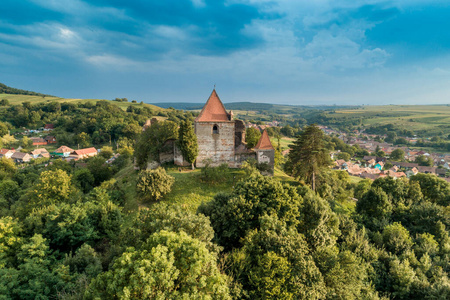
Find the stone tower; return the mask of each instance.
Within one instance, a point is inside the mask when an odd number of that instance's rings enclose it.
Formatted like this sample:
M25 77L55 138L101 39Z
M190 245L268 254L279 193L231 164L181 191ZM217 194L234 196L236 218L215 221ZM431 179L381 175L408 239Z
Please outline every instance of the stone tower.
M197 167L203 167L205 164L205 160L211 160L213 166L219 165L222 163L227 163L230 167L234 167L235 139L235 124L231 113L227 113L223 104L214 89L199 115L195 120L195 131L197 138L199 152L196 162Z
M274 166L275 150L271 143L267 130L264 130L257 144L254 148L254 150L256 154L256 158L258 163L267 163L271 168L273 171Z

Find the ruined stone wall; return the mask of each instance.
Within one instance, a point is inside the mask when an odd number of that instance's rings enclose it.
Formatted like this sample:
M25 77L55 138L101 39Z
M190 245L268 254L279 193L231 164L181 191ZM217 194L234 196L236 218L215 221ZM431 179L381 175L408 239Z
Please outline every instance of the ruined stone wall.
M223 163L227 163L230 167L234 167L235 132L235 124L232 120L228 122L195 122L195 132L197 137L199 152L196 163L197 167L204 167L204 160L208 159L212 159L212 164L214 167ZM213 133L213 126L218 125L218 133Z
M174 164L178 166L189 166L190 164L186 161L184 159L181 151L177 145L178 144L174 143L173 154L174 152Z
M161 163L166 163L175 161L174 160L174 154L173 147L174 149L175 140L170 140L166 141L160 152L159 158Z
M258 163L265 163L269 164L272 168L273 170L274 164L275 151L273 150L256 150L256 158Z

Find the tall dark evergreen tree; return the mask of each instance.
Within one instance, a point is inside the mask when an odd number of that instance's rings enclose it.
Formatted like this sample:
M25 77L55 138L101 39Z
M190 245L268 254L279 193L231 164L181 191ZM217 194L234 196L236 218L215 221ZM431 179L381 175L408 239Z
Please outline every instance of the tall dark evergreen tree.
M194 163L198 155L198 148L197 137L195 133L192 125L189 120L186 120L180 124L179 133L179 146L182 153L184 159L191 164L193 170L194 168Z
M317 174L321 172L322 169L330 164L330 158L324 143L324 135L323 131L313 124L306 127L297 138L289 154L289 164L292 169L291 171L293 176L304 179L306 183L311 184L312 189L315 190L316 178Z

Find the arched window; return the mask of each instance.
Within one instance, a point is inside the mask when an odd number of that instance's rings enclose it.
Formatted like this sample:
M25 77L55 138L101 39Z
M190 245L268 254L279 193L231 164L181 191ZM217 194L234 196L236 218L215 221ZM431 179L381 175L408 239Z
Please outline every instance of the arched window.
M219 134L219 130L218 125L214 125L213 128L213 134Z

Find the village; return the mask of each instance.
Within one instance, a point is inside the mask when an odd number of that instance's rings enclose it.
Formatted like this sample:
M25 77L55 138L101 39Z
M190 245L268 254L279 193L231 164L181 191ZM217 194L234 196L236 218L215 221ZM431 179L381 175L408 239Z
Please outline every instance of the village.
M75 150L67 146L62 145L55 149L50 151L44 146L51 146L53 149L57 143L56 137L49 134L54 128L54 124L46 124L43 128L37 129L25 129L22 134L24 138L22 140L26 137L30 145L36 149L28 152L23 152L24 148L20 146L16 148L2 148L0 151L0 160L2 157L13 160L17 164L23 164L32 162L32 160L38 160L46 162L51 158L60 158L69 161L73 160L75 161L86 158L95 156L101 151L93 147L84 148ZM35 136L27 137L32 134L34 135L39 134L43 135L43 137Z

